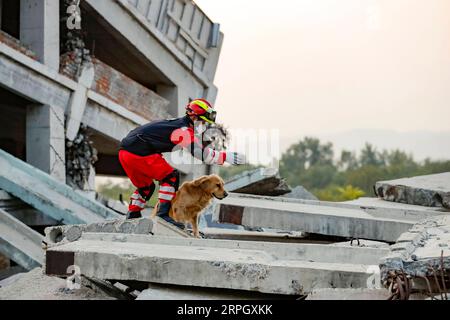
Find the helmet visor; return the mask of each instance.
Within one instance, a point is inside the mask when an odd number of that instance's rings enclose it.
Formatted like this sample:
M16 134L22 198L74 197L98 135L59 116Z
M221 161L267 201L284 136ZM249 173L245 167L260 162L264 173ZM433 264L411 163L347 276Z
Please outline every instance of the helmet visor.
M211 124L215 123L216 119L217 112L213 110L211 110L200 116L200 118L207 122Z

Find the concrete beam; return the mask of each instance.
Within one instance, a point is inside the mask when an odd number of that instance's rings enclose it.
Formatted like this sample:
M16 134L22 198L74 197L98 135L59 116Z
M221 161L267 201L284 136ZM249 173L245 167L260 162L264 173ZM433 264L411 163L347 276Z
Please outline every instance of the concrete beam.
M153 228L153 224L152 220L143 218L144 219L125 220L123 219L107 221L91 224L59 226L45 228L45 242L50 246L63 243L76 241L81 237L83 232L112 233L137 234L150 234Z
M371 274L365 265L345 263L330 263L277 259L263 250L235 249L216 247L184 245L139 243L115 241L82 240L49 249L46 254L46 275L66 275L68 265L79 265L82 275L103 279L130 280L179 285L243 290L292 295L300 295L310 291L314 288L343 287L366 287L367 281Z
M57 79L62 77L57 77L55 73L50 72L49 69L28 57L0 43L0 84L4 87L13 92L32 101L45 105L49 105L65 109L70 99L71 91L65 85L51 79ZM28 66L23 64L22 62L29 64ZM31 69L29 66L36 67Z
M59 70L59 60L60 40L59 32L60 28L59 11L59 1L38 0L20 0L20 41L36 53L39 60L50 68L55 70Z
M44 252L41 247L43 238L40 234L36 232L0 208L0 252L21 266L28 270L30 270L43 264Z
M388 181L377 182L375 188L377 195L385 200L424 206L439 207L450 209L450 172L437 174L420 176L410 178L406 178Z
M213 219L221 223L229 223L251 227L263 227L291 231L300 231L333 236L348 237L394 242L400 234L412 227L413 223L403 220L376 217L361 210L304 204L293 201L275 201L258 197L239 197L231 196L218 203Z
M78 224L99 222L105 219L116 219L120 217L118 214L96 202L87 198L79 192L77 192L65 184L59 182L47 174L1 150L0 151L0 188L25 202L56 220L60 221L64 224Z

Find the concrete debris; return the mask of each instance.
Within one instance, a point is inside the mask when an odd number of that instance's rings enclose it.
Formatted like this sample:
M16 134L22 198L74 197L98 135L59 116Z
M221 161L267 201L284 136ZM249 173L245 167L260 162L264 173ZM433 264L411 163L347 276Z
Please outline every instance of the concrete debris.
M47 250L47 262L46 273L61 276L65 274L68 265L78 265L83 275L102 279L131 280L190 286L244 290L276 294L301 295L315 288L339 287L340 288L365 286L369 275L368 266L360 263L373 263L388 252L384 249L362 248L335 248L324 245L284 244L211 240L167 238L139 235L92 234L86 232L80 240Z
M439 285L435 283L435 275L444 272L448 274L450 271L450 216L446 216L440 218L425 220L417 224L406 233L402 234L394 245L391 246L391 253L382 259L380 263L382 279L386 284L390 277L400 272L412 279L412 287L416 289L423 289L427 291L437 292ZM425 278L428 278L428 284Z
M425 206L450 208L450 172L407 178L389 181L376 182L375 188L377 195L385 200L397 202L413 204Z
M70 289L66 280L55 277L51 277L44 275L41 268L37 268L23 275L7 286L0 288L0 300L111 300L112 298L99 291L94 290L84 286L79 289Z
M218 203L213 220L223 223L231 223L251 227L261 227L272 228L289 231L302 231L307 233L351 238L358 238L389 242L393 242L403 233L413 226L413 222L407 220L379 217L367 213L360 209L341 208L333 206L305 204L294 201L277 201L277 198L270 198L253 196L251 197L235 195L231 195Z
M307 190L302 186L298 186L294 188L293 188L291 192L283 195L283 197L290 198L300 199L311 200L318 200L318 198Z
M280 177L278 170L270 168L261 168L251 171L246 171L227 180L225 185L225 189L231 192L246 194L264 195L271 196L278 196L286 194L292 191L291 190L285 180Z
M86 184L88 184L91 173L91 169L93 165L98 159L97 150L93 147L93 143L90 139L88 132L88 127L85 125L81 125L77 135L73 141L67 140L66 143L66 178L67 184L73 188L77 188L81 190L86 190Z
M56 244L60 245L64 243L76 241L81 237L83 232L112 233L137 234L148 234L152 232L153 228L153 221L149 219L143 218L142 219L126 220L121 219L117 220L107 221L92 224L78 225L68 225L49 227L45 229L45 241L49 247L53 246Z

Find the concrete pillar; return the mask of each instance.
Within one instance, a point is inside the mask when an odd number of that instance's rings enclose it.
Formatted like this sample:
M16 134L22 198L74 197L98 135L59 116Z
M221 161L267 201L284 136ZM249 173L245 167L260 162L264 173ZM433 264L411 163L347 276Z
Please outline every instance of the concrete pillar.
M59 27L59 5L60 1L50 0L20 0L20 39L22 43L28 46L31 50L35 52L42 63L55 70L59 69L60 44Z
M62 108L46 105L31 105L27 106L26 127L26 154L27 162L32 165L51 175L58 180L65 183L65 145L64 122L64 111Z

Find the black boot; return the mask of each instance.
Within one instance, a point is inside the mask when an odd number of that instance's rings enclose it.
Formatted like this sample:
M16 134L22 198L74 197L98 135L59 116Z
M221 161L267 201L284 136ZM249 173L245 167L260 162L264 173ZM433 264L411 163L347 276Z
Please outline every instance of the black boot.
M133 219L137 219L142 218L142 215L140 211L132 212L134 211L128 211L127 216L126 214L126 219L128 220Z
M163 203L159 203L159 206L157 214L159 217L168 222L183 230L185 229L185 225L182 223L177 222L172 218L169 215L169 211L171 207L171 203L169 202L165 202Z

